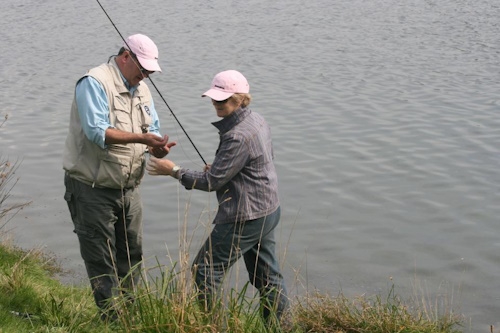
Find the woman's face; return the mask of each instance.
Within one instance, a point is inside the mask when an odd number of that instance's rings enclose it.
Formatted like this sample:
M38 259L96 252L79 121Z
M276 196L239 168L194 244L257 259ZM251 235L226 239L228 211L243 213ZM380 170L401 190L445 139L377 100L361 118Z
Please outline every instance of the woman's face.
M223 101L216 101L212 99L212 103L215 109L216 109L217 115L218 116L223 118L228 116L234 112L234 111L240 107L241 102L237 101L237 99L231 97Z

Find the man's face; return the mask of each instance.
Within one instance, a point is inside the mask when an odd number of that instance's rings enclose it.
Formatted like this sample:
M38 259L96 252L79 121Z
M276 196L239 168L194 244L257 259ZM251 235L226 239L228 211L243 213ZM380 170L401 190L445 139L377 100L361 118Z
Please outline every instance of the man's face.
M125 51L123 62L123 68L121 68L122 73L130 85L131 86L135 86L141 81L148 76L154 72L145 70L140 64L137 58L129 51Z

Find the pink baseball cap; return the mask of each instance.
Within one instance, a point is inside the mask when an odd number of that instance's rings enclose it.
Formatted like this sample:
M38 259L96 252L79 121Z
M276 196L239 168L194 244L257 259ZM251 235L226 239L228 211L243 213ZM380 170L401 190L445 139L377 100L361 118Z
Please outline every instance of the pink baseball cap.
M149 71L162 71L158 63L158 56L159 54L158 49L154 42L148 37L144 35L140 34L135 34L128 37L125 42L125 48L130 49L136 56L139 62L143 68Z
M235 93L249 93L249 85L245 77L239 72L235 70L228 70L216 74L211 84L211 88L202 95L202 97L208 96L214 100L218 101L222 101L227 99Z

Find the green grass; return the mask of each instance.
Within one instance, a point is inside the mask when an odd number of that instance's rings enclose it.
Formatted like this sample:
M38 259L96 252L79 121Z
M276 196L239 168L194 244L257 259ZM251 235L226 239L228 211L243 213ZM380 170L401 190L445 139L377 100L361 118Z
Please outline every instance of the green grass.
M195 290L191 285L189 276L174 265L168 268L160 266L144 270L142 281L135 295L135 302L130 303L125 296L115 300L120 314L117 322L108 325L100 320L89 287L64 285L52 276L58 269L56 261L39 251L24 251L2 242L0 247L0 332L177 332L181 333L222 332L292 332L296 333L315 332L384 333L395 332L448 333L459 332L463 317L452 313L450 304L444 309L433 309L429 303L416 302L409 304L397 297L392 286L386 295L361 296L351 300L341 294L335 297L319 293L293 298L291 309L284 324L270 327L264 325L260 318L257 297L248 296L249 283L239 290L229 289L225 298L209 313L202 311L198 305Z
M0 293L2 297L0 301L0 332L86 332L84 328L90 326L95 311L92 310L93 300L89 289L65 286L52 277L58 268L53 259L49 258L39 251L22 251L3 242L0 246Z
M394 294L394 285L384 299L379 294L371 297L360 297L350 300L340 293L337 297L331 297L327 295L318 294L306 299L296 307L296 319L305 332L338 332L375 333L396 332L409 333L426 332L430 333L447 332L461 332L457 329L461 321L461 317L450 312L445 313L441 316L435 317L427 312L427 308L410 306Z

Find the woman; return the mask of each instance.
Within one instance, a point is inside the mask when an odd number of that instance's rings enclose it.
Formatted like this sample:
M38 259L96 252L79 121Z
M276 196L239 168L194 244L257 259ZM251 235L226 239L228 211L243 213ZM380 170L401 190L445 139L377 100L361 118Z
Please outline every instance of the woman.
M151 156L146 168L150 175L168 175L177 179L188 189L195 189L205 191L216 191L218 202L218 210L214 220L214 228L193 262L193 273L206 309L210 309L215 296L219 291L225 272L243 255L251 283L260 291L263 316L267 321L274 312L278 320L288 304L287 294L275 251L274 230L279 223L280 211L277 176L273 160L273 152L270 128L263 117L247 108L251 100L248 82L242 74L234 70L228 70L217 74L214 78L210 89L201 96L209 96L218 115L223 119L212 124L219 130L220 141L213 164L205 166L204 171L194 171L180 167L168 159L159 159Z

